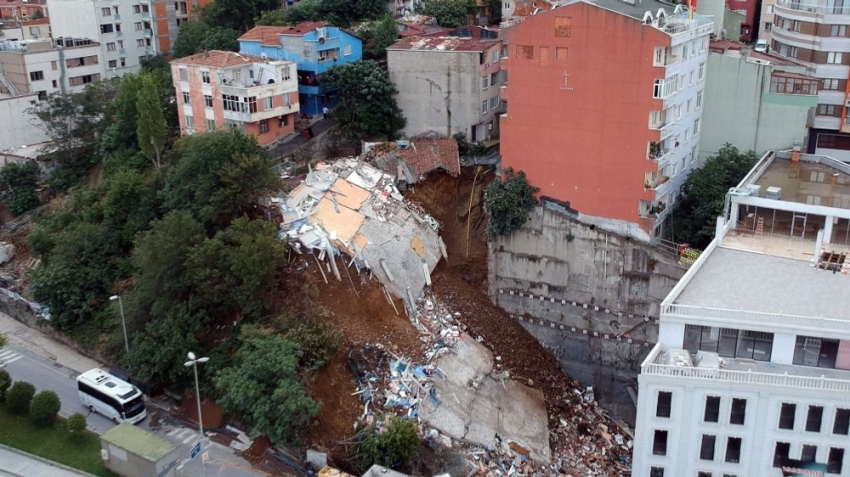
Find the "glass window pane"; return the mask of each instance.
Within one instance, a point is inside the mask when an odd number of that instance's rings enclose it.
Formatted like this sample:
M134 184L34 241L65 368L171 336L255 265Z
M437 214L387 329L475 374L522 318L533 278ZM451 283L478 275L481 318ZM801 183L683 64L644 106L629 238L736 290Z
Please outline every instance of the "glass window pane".
M718 353L724 357L736 357L736 350L738 330L724 328L721 330L719 344Z

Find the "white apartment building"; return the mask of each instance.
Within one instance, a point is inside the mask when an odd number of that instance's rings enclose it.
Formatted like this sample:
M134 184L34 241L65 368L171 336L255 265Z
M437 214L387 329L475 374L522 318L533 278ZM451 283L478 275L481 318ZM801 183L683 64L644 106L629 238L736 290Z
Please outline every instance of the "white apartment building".
M86 84L101 80L103 76L103 63L101 55L101 45L88 39L78 38L56 38L48 39L13 41L0 41L0 91L15 96L36 93L40 99L50 94L82 91Z
M152 2L144 0L48 0L52 32L55 37L72 36L79 36L96 39L100 43L105 70L107 77L120 76L124 74L138 71L143 59L158 53L152 16L154 8Z
M727 194L723 216L718 218L716 237L661 305L659 341L641 365L633 471L634 477L731 477L850 476L850 323L845 306L850 296L850 166L833 158L789 152L766 153L741 183Z

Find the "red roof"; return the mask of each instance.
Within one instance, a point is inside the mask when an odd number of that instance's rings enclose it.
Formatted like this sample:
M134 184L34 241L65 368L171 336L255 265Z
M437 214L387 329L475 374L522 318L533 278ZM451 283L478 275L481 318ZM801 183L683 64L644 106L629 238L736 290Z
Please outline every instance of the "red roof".
M291 27L279 26L258 26L253 28L238 38L239 40L250 41L259 41L262 45L279 46L280 42L277 36L284 35L304 36L303 35L313 31L320 27L326 26L325 22L304 22Z
M182 65L205 66L219 68L227 68L251 64L258 62L265 62L263 58L246 54L226 51L213 50L196 54L191 56L174 60L170 63Z
M396 149L395 153L407 164L413 174L418 177L441 167L455 177L460 174L460 166L457 142L454 138L418 138L410 141L411 145L405 149Z
M482 51L486 50L499 41L497 31L490 30L476 26L468 26L455 29L447 29L432 33L404 38L387 48L389 50L424 50L447 51ZM484 37L484 32L494 38Z

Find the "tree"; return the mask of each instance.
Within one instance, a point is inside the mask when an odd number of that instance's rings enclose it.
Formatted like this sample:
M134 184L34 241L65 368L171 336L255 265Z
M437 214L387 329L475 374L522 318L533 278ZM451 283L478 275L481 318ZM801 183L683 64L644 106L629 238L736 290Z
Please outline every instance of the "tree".
M490 241L495 241L500 235L509 235L523 226L538 203L533 194L539 192L539 188L530 186L523 170L515 174L511 167L503 170L502 178L491 183L486 189L484 201L484 207L489 216L489 222L487 228L487 234Z
M0 369L0 403L4 403L7 390L12 386L12 380L10 375L5 369Z
M299 23L311 21L317 21L322 19L322 13L318 0L302 0L283 10L278 9L265 12L257 19L256 24L270 26L291 26Z
M38 164L34 161L28 161L22 164L14 163L8 164L0 170L0 187L2 191L0 197L6 203L13 214L19 215L40 205L37 189L41 172Z
M445 28L455 28L467 25L469 24L469 15L474 14L476 10L475 0L424 0L421 5L416 9L418 13L435 17L438 25Z
M86 416L80 413L73 413L67 420L66 425L67 423L68 431L73 435L80 434L85 431L87 425Z
M174 86L172 79L172 71L170 61L163 53L159 55L147 57L141 64L142 72L149 74L155 74L158 79L158 91L160 103L166 122L169 131L177 131L179 128L179 121L177 113L177 104Z
M102 207L102 223L111 230L119 233L122 247L130 246L138 233L148 229L150 222L158 216L160 205L157 192L158 177L154 175L149 175L129 169L120 169L109 177L106 182L105 192L98 204Z
M212 27L205 23L193 21L188 21L181 23L178 37L172 50L172 54L174 58L181 58L210 50L239 51L239 45L237 40L240 35L239 31L230 28Z
M242 32L249 30L254 26L254 19L260 16L264 12L282 8L279 0L215 0L215 2L209 4L203 8L201 16L203 21L211 27L217 27L235 30Z
M393 467L400 464L405 465L409 464L417 452L420 442L418 428L414 421L391 416L385 426L385 433L371 433L360 442L357 452L358 459L362 468L368 468L376 464L387 467Z
M135 335L128 360L137 378L161 387L170 387L177 390L185 389L191 382L191 369L182 365L187 351L202 349L195 336L201 331L204 318L190 312L187 304L182 304L168 311L167 315L150 321L145 328Z
M33 397L30 406L30 418L37 426L48 427L54 423L61 408L61 403L59 397L55 392L46 390L38 393Z
M322 77L327 89L336 90L340 101L338 105L331 113L332 117L338 121L343 132L347 137L358 140L372 139L382 137L395 138L398 130L404 128L405 120L393 96L398 92L386 73L375 61L359 61L333 67Z
M316 371L328 364L334 357L344 337L342 333L326 322L318 320L312 317L306 317L296 320L292 320L286 333L285 338L298 344L302 351L301 364L311 371Z
M687 243L694 247L703 248L714 238L717 217L722 214L725 197L730 188L735 187L746 175L759 159L754 151L742 152L735 147L727 143L718 151L717 155L708 158L702 167L691 172L684 184L678 206L673 212L671 217L666 223L672 240L679 243Z
M220 395L219 402L227 412L240 415L252 429L252 435L264 435L277 444L292 444L296 442L300 429L317 414L320 406L307 395L298 378L297 366L300 358L300 350L296 344L276 336L254 336L243 339L235 357L236 365L220 370L212 380Z
M6 393L6 404L10 412L17 415L24 415L28 413L31 402L35 393L35 388L31 383L22 381L16 381Z
M159 105L155 78L149 75L143 75L141 88L138 93L137 108L138 112L137 133L137 138L140 149L152 162L158 170L161 166L161 157L166 145L167 134L166 129L166 123Z
M322 0L321 5L321 11L323 19L331 24L343 27L348 27L353 22L364 20L380 18L386 13L386 2L383 0Z
M386 56L386 48L396 42L399 37L398 24L391 15L385 15L380 21L372 23L370 26L360 31L360 35L364 43L364 56L368 59L379 59Z

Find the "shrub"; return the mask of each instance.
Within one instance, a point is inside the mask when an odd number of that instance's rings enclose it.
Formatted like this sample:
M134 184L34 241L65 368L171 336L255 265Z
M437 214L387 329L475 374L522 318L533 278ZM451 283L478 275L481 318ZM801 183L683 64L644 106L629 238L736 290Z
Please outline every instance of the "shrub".
M6 401L9 411L14 414L21 415L26 414L29 410L31 402L35 393L35 388L31 383L20 381L16 381L10 388L6 394Z
M362 440L358 448L357 456L362 468L368 468L375 464L390 467L400 464L405 465L411 462L417 451L420 442L418 428L412 420L391 417L387 423L386 431L382 434L372 433Z
M61 407L61 402L57 394L52 391L41 391L33 397L30 407L30 417L34 423L40 426L47 427L53 424Z
M12 384L12 379L8 372L0 368L0 403L4 402L6 393L9 388Z
M487 227L487 233L489 241L493 242L500 236L506 236L519 229L523 226L538 203L534 195L539 189L529 184L523 170L515 174L511 167L503 169L502 180L496 180L487 187L484 200L484 207L489 216L489 223Z
M342 341L343 334L327 323L309 317L294 325L286 334L285 338L298 344L302 351L301 364L311 371L316 371L330 362L335 355Z
M87 423L86 418L83 414L79 413L74 413L68 418L66 423L68 428L69 432L73 434L77 434L81 433L86 429Z

